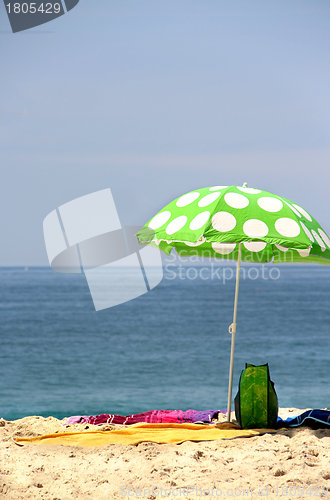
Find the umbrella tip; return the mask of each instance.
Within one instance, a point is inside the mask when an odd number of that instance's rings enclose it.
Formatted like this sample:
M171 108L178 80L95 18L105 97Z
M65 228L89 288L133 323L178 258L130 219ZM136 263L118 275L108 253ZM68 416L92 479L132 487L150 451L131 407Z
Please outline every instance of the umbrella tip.
M248 185L248 183L246 182L244 182L242 187L247 187Z

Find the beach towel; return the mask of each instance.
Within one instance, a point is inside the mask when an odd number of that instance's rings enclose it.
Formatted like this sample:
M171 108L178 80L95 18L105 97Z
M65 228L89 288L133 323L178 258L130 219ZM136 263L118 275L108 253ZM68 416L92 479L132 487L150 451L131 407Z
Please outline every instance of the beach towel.
M315 429L318 428L330 428L330 410L313 409L304 412L300 415L293 417L289 417L284 420L278 417L277 422L277 427L290 427L307 426Z
M19 445L58 445L92 447L99 446L105 446L111 444L136 445L143 442L152 442L162 444L168 443L179 444L185 441L203 441L227 439L232 439L242 437L251 437L270 432L275 432L277 431L266 429L241 430L238 426L227 422L223 424L218 424L211 426L200 424L189 424L185 423L179 424L158 424L142 423L134 424L128 427L117 430L103 431L88 431L72 433L59 433L46 435L35 437L19 437L13 438L14 442Z
M124 416L112 414L104 414L88 416L84 415L71 416L65 421L63 425L71 425L79 423L84 423L96 425L108 423L129 425L142 422L151 423L194 423L196 422L211 423L213 419L217 419L219 412L226 414L226 411L218 410L210 410L200 411L189 409L185 411L181 410L154 410L141 413Z

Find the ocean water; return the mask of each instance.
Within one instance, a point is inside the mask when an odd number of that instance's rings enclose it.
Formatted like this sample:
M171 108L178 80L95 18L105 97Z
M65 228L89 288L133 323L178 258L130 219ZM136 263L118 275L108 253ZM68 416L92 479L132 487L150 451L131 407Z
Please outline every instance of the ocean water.
M122 305L95 312L84 275L61 275L47 268L0 268L0 418L14 419L29 415L54 416L60 418L76 414L118 413L127 414L154 409L226 409L230 346L228 327L232 320L235 281L233 268L219 268L218 274L211 275L210 270L190 266L180 269L173 266L166 268L163 281L149 293ZM269 363L280 406L330 408L330 267L313 265L283 265L270 275L271 266L259 266L258 273L243 265L239 297L238 324L236 339L233 397L237 391L239 375L246 362L257 364Z

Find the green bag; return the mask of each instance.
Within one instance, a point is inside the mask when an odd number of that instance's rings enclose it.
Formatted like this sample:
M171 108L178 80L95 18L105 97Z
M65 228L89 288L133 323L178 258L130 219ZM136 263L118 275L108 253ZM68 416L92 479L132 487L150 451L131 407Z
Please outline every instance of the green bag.
M270 376L268 364L257 366L246 363L246 367L241 373L238 392L235 398L235 414L238 422L242 429L261 428L275 428L278 414L278 400L274 386L274 383L270 380Z

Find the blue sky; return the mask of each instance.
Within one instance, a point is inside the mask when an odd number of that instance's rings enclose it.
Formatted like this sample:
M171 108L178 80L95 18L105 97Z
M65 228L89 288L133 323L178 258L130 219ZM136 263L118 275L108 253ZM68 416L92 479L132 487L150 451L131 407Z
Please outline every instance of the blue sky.
M287 197L309 210L329 233L330 196L330 3L326 1L293 0L247 1L198 0L134 1L80 0L78 6L61 18L25 32L12 34L3 4L0 8L0 55L2 66L0 89L1 248L0 265L48 265L42 234L42 219L56 207L79 196L107 187L111 188L123 224L142 224L173 198L190 190L210 185L247 184Z

